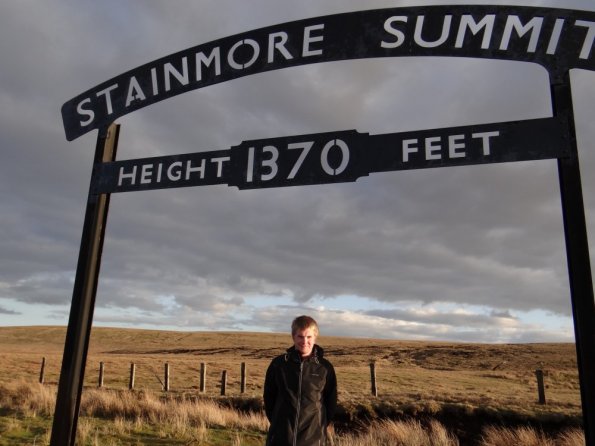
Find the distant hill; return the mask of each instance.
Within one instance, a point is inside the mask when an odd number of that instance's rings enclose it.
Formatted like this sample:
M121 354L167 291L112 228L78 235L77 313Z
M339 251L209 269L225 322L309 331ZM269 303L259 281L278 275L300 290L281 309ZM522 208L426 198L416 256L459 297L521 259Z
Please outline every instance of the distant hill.
M538 368L546 368L560 370L577 370L575 345L571 343L501 344L486 344L388 340L321 336L318 340L334 363L365 364L373 361L401 366L412 366L438 370L525 370L532 371ZM213 358L228 358L232 356L266 359L282 353L292 344L290 334L242 332L193 332L93 327L91 336L90 355L189 355ZM21 327L0 327L0 352L21 352L62 355L64 347L66 327L38 326Z

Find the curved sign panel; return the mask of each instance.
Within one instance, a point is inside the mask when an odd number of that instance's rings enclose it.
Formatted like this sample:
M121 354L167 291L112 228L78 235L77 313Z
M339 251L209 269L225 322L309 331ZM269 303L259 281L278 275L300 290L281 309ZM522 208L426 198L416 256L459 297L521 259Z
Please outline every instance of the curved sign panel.
M281 24L239 34L196 46L151 62L115 77L75 97L62 106L62 115L67 139L72 140L94 129L105 128L119 117L162 100L210 85L253 74L290 67L323 62L369 58L423 56L444 56L515 60L541 64L554 79L575 67L594 71L593 46L595 38L595 13L591 12L545 8L481 5L455 5L382 9L331 15Z

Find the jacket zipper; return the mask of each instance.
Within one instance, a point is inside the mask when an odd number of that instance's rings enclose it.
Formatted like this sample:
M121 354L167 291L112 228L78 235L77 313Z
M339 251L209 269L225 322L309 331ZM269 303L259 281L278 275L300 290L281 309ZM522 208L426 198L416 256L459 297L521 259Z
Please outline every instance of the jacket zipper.
M304 362L300 360L300 369L298 385L298 393L295 422L294 429L293 446L297 446L297 439L298 429L299 417L301 402L302 382L303 366Z

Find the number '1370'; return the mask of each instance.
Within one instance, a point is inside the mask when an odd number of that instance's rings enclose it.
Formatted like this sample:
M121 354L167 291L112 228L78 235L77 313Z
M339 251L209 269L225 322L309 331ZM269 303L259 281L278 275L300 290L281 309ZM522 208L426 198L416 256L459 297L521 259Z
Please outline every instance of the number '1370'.
M331 176L340 175L348 166L350 155L349 147L342 139L333 139L325 144L320 153L320 166L325 173ZM272 145L267 145L262 148L263 157L260 161L260 166L264 169L258 169L261 173L257 181L268 181L273 179L279 174L279 157L280 153L278 148ZM293 180L300 172L315 142L311 141L305 142L290 143L286 146L288 150L300 150L299 155L288 174L286 180ZM249 147L247 165L246 182L254 182L255 152L255 147ZM329 158L331 151L334 152L332 166ZM265 155L268 156L265 160Z

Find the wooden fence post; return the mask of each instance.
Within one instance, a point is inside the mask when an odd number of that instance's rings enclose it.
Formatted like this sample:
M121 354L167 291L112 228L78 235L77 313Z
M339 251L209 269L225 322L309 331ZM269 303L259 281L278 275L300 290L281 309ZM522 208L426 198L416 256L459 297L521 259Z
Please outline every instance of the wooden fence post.
M99 373L98 384L98 388L102 388L104 383L104 362L100 362Z
M227 378L227 371L225 370L222 371L221 384L221 396L225 396L226 392Z
M371 385L371 392L374 397L378 396L376 378L376 371L375 362L371 362L370 365Z
M543 370L539 369L535 371L535 372L537 380L539 404L545 405L546 403L545 391L544 382L544 375Z
M245 393L246 387L246 364L247 363L243 362L241 364L241 373L240 386L240 390L242 394Z
M200 373L199 392L204 393L206 389L206 363L202 362L200 368Z
M168 392L170 388L170 382L169 384L170 376L170 371L169 364L167 363L165 363L164 378L164 391Z
M39 378L39 382L40 384L44 384L45 378L45 373L46 359L44 356L42 359L40 373Z
M133 390L135 385L135 377L136 367L135 363L131 363L130 368L129 388L129 390Z

